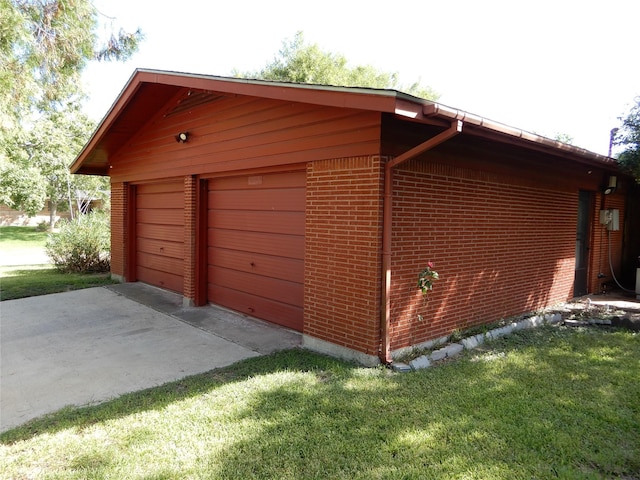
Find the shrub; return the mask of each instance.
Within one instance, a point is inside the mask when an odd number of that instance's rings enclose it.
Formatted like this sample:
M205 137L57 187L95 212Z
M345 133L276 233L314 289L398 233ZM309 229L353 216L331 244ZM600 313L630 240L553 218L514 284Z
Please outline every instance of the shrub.
M107 213L98 211L85 215L80 215L72 221L64 221L61 225L59 233L50 235L45 247L47 254L58 270L67 273L93 273L110 271L110 230L109 217Z

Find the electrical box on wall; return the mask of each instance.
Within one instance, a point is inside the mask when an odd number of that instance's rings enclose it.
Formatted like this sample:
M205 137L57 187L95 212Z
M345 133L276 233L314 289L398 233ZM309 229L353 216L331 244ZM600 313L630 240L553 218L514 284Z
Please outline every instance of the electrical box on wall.
M605 210L600 210L600 223L606 226L607 230L614 231L619 231L619 209L607 209Z

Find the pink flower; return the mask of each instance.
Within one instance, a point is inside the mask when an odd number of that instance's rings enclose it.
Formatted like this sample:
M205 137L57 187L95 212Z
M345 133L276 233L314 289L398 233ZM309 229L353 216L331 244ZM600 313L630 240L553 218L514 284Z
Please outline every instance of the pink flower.
M428 265L429 268L433 268L434 266L434 265L430 260L427 265Z

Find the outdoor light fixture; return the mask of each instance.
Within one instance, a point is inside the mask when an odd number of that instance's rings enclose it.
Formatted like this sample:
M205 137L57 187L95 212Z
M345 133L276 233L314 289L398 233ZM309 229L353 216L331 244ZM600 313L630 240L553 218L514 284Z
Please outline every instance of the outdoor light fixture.
M175 137L177 142L182 143L186 143L188 140L190 135L189 132L181 132Z
M609 176L608 184L603 188L603 193L606 195L612 194L616 190L617 186L617 177L615 176Z

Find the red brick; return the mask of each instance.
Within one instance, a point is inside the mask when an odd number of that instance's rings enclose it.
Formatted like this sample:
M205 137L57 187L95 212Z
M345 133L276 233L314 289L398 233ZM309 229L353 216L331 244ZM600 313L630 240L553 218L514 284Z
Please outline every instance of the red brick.
M382 161L381 157L357 157L316 162L309 164L307 171L307 199L305 281L305 311L304 332L319 338L376 356L379 348L379 317L381 261Z

